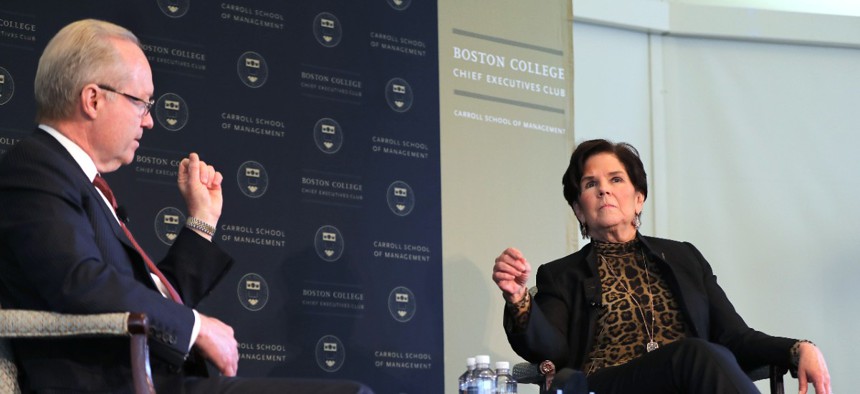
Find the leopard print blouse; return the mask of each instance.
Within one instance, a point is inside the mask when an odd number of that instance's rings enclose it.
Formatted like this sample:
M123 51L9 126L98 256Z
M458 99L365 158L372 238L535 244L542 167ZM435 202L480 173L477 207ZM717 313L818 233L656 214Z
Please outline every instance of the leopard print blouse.
M686 336L686 330L679 306L670 289L658 265L646 260L642 247L637 239L626 243L611 243L592 241L598 258L598 271L601 282L603 307L599 311L597 321L597 332L593 347L586 358L583 370L589 375L603 368L624 364L646 353L646 344L650 341L649 332L661 347ZM653 294L653 316L650 298Z

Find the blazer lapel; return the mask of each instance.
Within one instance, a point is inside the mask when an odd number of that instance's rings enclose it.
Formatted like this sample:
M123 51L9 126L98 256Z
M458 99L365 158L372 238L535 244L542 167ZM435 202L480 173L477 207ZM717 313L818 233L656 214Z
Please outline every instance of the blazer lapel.
M701 282L701 278L690 277L690 269L682 264L695 264L691 262L686 262L682 252L673 247L663 247L657 244L657 240L649 239L649 237L639 236L640 240L649 254L649 260L660 262L661 266L667 268L667 280L686 318L686 322L693 336L700 337L707 335L708 329L705 323L709 320L707 307L702 305L703 295L695 284ZM683 245L679 243L674 245Z
M42 143L56 152L64 159L68 162L68 166L71 170L81 187L88 191L90 198L94 201L98 201L97 205L101 208L104 218L109 224L114 235L124 246L127 252L131 256L131 260L149 274L149 269L143 260L143 258L128 238L120 226L113 212L113 208L107 204L90 180L71 155L57 140L44 131L37 128L35 135ZM157 289L157 287L149 275L147 275L151 284Z

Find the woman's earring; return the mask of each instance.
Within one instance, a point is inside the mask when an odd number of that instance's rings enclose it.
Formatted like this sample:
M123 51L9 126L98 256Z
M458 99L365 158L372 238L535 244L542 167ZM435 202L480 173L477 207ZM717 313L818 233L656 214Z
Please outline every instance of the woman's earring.
M634 227L638 230L640 228L641 224L641 220L640 215L641 217L641 211L640 213L636 213L635 216L633 223Z
M583 239L587 239L589 238L588 229L587 225L583 223L580 223L580 228L581 234Z

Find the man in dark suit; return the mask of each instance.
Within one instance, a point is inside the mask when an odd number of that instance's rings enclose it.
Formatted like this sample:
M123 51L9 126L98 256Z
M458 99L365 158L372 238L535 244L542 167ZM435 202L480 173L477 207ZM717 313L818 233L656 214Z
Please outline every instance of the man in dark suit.
M164 260L156 268L136 242L116 210L116 200L101 176L132 162L144 129L153 128L151 110L154 87L150 67L135 35L123 28L103 21L85 20L66 25L48 44L39 62L35 84L39 128L9 151L0 162L0 303L5 308L20 308L84 314L123 311L146 312L152 328L150 335L154 381L159 392L320 392L343 393L370 392L364 387L355 383L299 380L257 380L235 379L238 363L237 343L231 327L193 309L217 284L234 261L210 241L222 209L221 174L193 153L181 161L178 171L178 186L187 205L189 221L174 242ZM24 377L22 384L28 392L124 392L131 391L128 350L118 339L90 339L15 342L15 352ZM212 363L222 377L206 378L202 358Z

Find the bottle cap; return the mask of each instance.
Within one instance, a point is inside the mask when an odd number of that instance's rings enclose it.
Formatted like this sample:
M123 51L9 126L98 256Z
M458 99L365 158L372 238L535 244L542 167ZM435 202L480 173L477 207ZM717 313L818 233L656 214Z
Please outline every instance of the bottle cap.
M476 359L477 364L485 364L489 365L490 363L490 356L488 355L478 355L477 354Z
M496 369L509 369L509 362L505 361L499 361L494 365L496 365Z
M476 365L476 361L475 357L468 357L467 360L467 366L474 366Z

